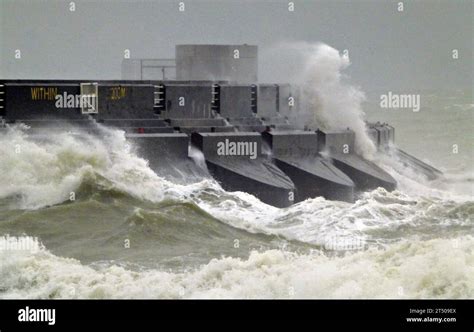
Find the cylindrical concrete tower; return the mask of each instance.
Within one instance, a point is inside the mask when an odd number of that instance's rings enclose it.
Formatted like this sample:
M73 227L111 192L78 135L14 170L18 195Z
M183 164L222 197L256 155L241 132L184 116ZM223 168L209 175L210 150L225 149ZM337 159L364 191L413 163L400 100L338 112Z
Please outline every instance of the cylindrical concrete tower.
M206 80L229 81L237 83L256 83L258 79L258 47L253 45L176 45L176 76L177 80Z

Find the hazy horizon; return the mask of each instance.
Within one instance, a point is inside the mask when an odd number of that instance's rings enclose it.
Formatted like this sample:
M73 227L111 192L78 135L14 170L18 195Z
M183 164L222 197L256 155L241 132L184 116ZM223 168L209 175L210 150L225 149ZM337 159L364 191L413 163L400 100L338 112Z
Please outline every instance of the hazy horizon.
M178 11L178 1L75 1L76 12L69 11L70 1L21 1L0 0L0 77L11 79L120 79L124 49L130 49L132 58L174 58L174 45L187 43L230 44L254 44L259 46L259 81L264 82L284 82L300 64L291 54L275 46L296 42L314 43L323 42L341 51L347 48L352 65L346 71L352 82L367 91L376 89L395 90L405 89L438 90L466 89L473 86L473 42L472 1L404 1L404 12L397 11L397 1L295 1L295 12L288 12L288 1L185 1L185 12ZM452 49L458 49L459 59L452 59ZM14 59L16 49L21 50L21 59Z

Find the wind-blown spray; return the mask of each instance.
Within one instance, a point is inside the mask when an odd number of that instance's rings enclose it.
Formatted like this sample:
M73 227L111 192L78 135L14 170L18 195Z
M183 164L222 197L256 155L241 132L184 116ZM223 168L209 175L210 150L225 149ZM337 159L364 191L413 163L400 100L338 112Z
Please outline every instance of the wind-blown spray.
M327 129L333 129L340 130L348 128L356 132L356 152L370 159L375 151L375 146L367 134L364 118L365 114L362 108L362 104L365 99L365 95L361 90L354 86L344 83L344 79L343 70L347 68L350 64L349 58L340 54L336 49L324 44L319 44L315 45L308 45L307 56L306 69L303 75L303 96L307 103L308 110L313 116L314 125Z
M299 124L312 129L323 129L344 130L349 128L356 133L356 152L371 160L376 149L374 144L368 136L364 119L365 115L362 105L365 99L365 95L359 88L347 83L347 76L342 73L350 64L349 57L342 55L334 48L322 43L314 44L299 42L278 45L272 52L288 59L298 60L304 65L293 67L294 74L290 79L292 84L299 85L301 90L300 100L302 108L296 120Z

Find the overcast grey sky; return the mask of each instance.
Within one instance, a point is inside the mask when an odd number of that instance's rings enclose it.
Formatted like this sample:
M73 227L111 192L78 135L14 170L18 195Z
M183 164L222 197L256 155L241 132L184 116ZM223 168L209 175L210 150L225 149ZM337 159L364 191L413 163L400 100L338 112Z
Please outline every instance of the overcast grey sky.
M295 12L288 12L288 1L198 1L184 0L186 7L184 12L178 12L178 1L75 1L76 12L69 11L70 1L42 0L0 0L0 78L64 78L119 79L124 49L130 49L133 57L174 57L174 45L183 43L256 44L260 46L260 80L267 82L283 82L289 75L288 56L274 50L274 45L290 41L324 42L340 50L348 49L352 64L348 71L352 81L367 90L376 88L391 89L422 88L465 88L473 86L473 0L435 1L404 1L404 12L397 12L398 1L295 1ZM459 49L459 60L452 59L452 49ZM21 50L21 60L14 60L15 49Z

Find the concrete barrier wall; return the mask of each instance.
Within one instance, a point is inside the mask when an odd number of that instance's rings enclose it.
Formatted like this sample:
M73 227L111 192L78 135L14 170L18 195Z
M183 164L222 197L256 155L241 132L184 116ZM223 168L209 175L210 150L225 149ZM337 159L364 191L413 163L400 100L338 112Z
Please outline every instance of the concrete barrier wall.
M212 116L211 108L212 94L212 89L211 85L196 85L174 84L165 84L166 97L165 106L166 110L163 116L166 118L174 118L178 119L183 118L211 118Z
M295 106L290 107L290 97L294 98L291 87L289 84L260 84L258 88L258 109L257 116L268 119L280 116L284 117L292 115L290 114L296 111L295 107L296 106L295 99L293 99L293 103Z
M12 83L4 82L5 116L9 121L16 120L46 120L50 119L73 120L87 119L88 115L83 115L80 107L75 103L69 105L67 97L81 96L80 81L67 83L51 81L40 81L36 82ZM117 118L128 119L142 119L154 117L153 105L154 101L153 88L152 84L119 84L98 82L98 114L93 115L97 120ZM61 106L58 102L58 96L62 97L64 102Z
M390 144L394 143L395 135L395 130L391 125L385 124L376 123L374 124L370 124L368 130L369 135L377 146L379 148L385 148Z
M249 85L220 85L220 113L222 117L227 118L240 118L253 117L254 115L251 105L251 91L252 87Z
M176 45L176 78L179 80L224 80L239 83L256 83L258 80L258 47L253 45Z
M306 121L304 119L308 117L309 112L303 112L303 108L301 98L301 90L297 85L282 84L278 86L280 90L279 97L280 103L279 112L282 117L287 117L294 123L302 124ZM292 97L293 106L289 107L289 98Z
M289 116L291 112L295 111L295 106L290 107L289 104L289 98L292 97L294 98L291 87L289 84L280 84L279 87L278 110L280 115L283 116Z
M172 83L159 81L136 82L130 81L98 81L98 113L92 116L98 120L121 119L155 119L155 98L161 84L165 87L165 93L164 110L160 108L160 119L206 119L215 118L216 114L212 109L212 82L206 81L195 82L191 81L181 81ZM83 115L79 107L56 109L56 94L80 95L80 87L81 81L60 81L36 80L34 81L4 81L5 100L2 105L6 120L51 119L80 120L88 119L89 115ZM253 85L231 84L219 84L219 107L215 109L223 118L236 119L254 119L258 116L270 119L269 123L280 124L275 120L280 116L285 116L289 113L295 113L295 107L290 108L287 101L293 90L289 85L262 85L258 87Z
M191 137L192 143L202 151L206 158L214 157L219 158L247 158L254 159L261 156L262 138L260 134L256 133L193 133ZM235 148L235 153L233 153L232 148ZM255 152L255 155L252 155L251 152Z
M274 84L260 84L258 87L257 112L257 116L264 118L270 118L278 116L279 98L279 89L278 85Z
M166 134L126 134L126 139L137 145L141 156L151 161L164 156L169 157L175 157L181 159L186 159L188 155L189 138L186 134L178 133L172 133Z
M368 135L373 142L378 146L378 132L375 128L371 127L370 127L367 129Z
M323 131L319 130L316 132L318 136L318 147L319 151L327 150L333 153L339 153L348 154L354 152L355 144L355 134L352 130L336 131Z
M386 124L388 125L386 125L389 130L389 139L390 143L394 144L395 142L395 128L393 126Z
M277 131L273 132L265 132L261 134L264 140L272 149L272 153L274 157L295 156L314 156L318 155L318 137L315 132L303 131L298 131L280 132Z
M51 83L26 83L14 84L4 83L4 97L5 117L8 121L38 119L44 120L51 119L71 119L75 120L83 118L80 108L65 108L58 109L56 106L56 95L65 93L73 95L80 95L80 88L79 84Z
M97 119L116 119L118 118L127 119L131 118L136 119L154 118L154 111L153 107L154 103L154 89L152 85L142 84L144 85L116 84L99 84L98 89L99 99L98 97L99 112L97 115Z
M378 146L380 147L384 147L388 146L390 139L390 131L388 127L384 126L377 126L376 129L378 133Z

